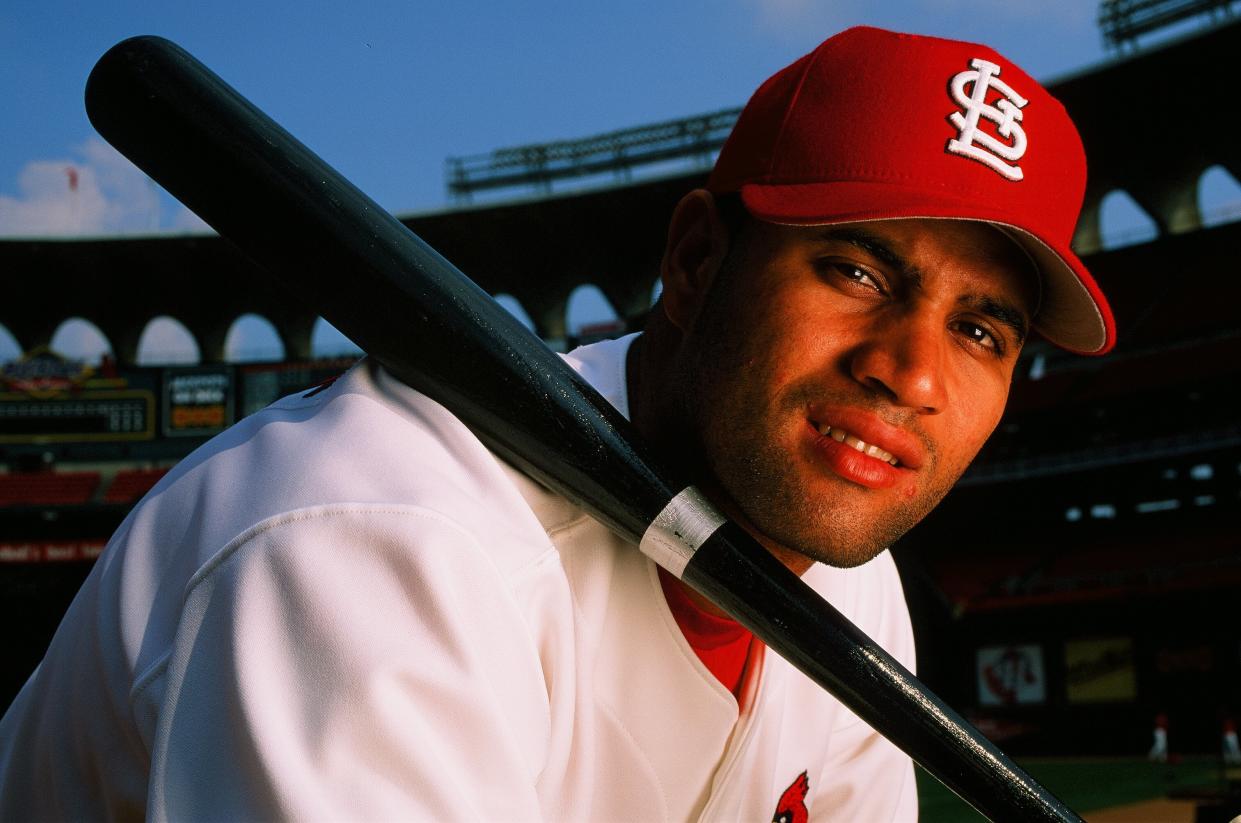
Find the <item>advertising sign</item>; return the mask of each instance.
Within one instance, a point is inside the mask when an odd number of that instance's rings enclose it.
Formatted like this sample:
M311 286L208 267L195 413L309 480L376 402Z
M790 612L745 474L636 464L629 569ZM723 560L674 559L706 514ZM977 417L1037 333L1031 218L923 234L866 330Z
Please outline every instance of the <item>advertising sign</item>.
M1042 647L1035 644L979 647L976 657L977 680L980 706L1000 706L1042 704L1046 699L1046 683Z
M1133 640L1127 637L1106 637L1071 640L1065 644L1065 653L1067 697L1070 703L1088 703L1133 701L1136 695Z

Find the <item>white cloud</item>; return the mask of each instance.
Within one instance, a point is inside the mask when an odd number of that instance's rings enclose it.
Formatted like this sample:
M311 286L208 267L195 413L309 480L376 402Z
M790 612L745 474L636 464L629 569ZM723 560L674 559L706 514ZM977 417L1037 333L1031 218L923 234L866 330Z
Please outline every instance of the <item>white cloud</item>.
M70 157L31 161L20 171L17 182L18 196L0 194L0 236L69 236L151 232L161 228L160 191L150 179L114 149L98 138L92 138L76 148Z
M792 38L797 41L805 40L808 34L820 33L824 36L858 21L863 5L855 0L838 0L834 3L821 0L745 0L756 12L756 22L761 30L782 38Z

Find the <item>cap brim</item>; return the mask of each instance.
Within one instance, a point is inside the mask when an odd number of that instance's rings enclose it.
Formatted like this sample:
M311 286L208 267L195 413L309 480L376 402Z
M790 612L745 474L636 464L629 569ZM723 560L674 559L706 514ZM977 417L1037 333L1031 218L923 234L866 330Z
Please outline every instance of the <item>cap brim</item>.
M1094 355L1105 354L1113 348L1116 338L1115 324L1110 306L1098 285L1078 257L1069 249L1057 250L1035 235L1017 226L996 221L987 221L1000 228L1030 255L1043 277L1044 294L1040 308L1033 322L1034 328L1052 343L1075 353Z
M742 202L754 217L770 222L798 225L828 225L896 219L951 219L984 222L998 227L1029 255L1042 276L1043 296L1033 324L1035 330L1057 346L1079 354L1100 355L1109 352L1116 342L1114 317L1104 295L1079 258L1067 247L1012 223L1012 214L988 209L975 202L887 183L849 181L806 184L746 184L741 187Z

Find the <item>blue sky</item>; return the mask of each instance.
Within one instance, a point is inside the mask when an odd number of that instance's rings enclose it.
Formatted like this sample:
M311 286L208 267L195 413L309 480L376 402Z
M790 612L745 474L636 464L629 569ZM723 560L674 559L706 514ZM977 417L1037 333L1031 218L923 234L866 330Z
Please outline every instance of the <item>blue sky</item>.
M882 3L863 0L632 0L628 2L357 2L236 2L4 0L0 13L0 236L53 236L199 230L202 224L97 138L83 113L82 92L90 68L105 50L128 35L160 34L184 46L389 210L403 214L446 207L443 169L446 157L535 142L572 138L741 105L760 81L844 27L861 23L988 43L1045 81L1107 60L1095 19L1097 4L1088 0L900 0ZM69 191L69 167L78 176L77 190Z
M0 10L0 192L9 211L33 195L21 185L31 163L105 164L105 154L83 113L82 88L92 64L109 46L128 36L147 32L169 37L188 49L387 208L401 213L445 206L443 166L446 157L532 142L569 138L740 105L761 80L841 28L860 23L987 41L1043 79L1105 58L1089 0L1011 0L987 4L964 0L907 0L889 3L756 0L592 2L296 2L178 2L6 0ZM102 231L177 227L177 211L165 200L154 217L148 191L109 192L128 200L102 224L78 221Z

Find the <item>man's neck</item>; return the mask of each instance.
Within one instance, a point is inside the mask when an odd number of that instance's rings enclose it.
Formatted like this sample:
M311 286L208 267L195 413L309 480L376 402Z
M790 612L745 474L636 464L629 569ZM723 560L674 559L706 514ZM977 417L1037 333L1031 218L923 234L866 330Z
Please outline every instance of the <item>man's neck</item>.
M637 336L628 349L626 361L626 377L628 388L630 419L646 441L659 448L661 439L654 429L653 419L660 416L653 412L652 390L658 385L659 376L651 373L653 366L649 344L658 345L658 339L650 339L648 332ZM772 545L748 527L746 519L730 506L724 504L725 513L749 531L782 563L800 576L813 565L813 561L804 556ZM722 617L728 616L725 612L705 597L679 580L675 580L676 585L682 589L688 598L704 611ZM708 489L706 494L719 506L725 496Z

